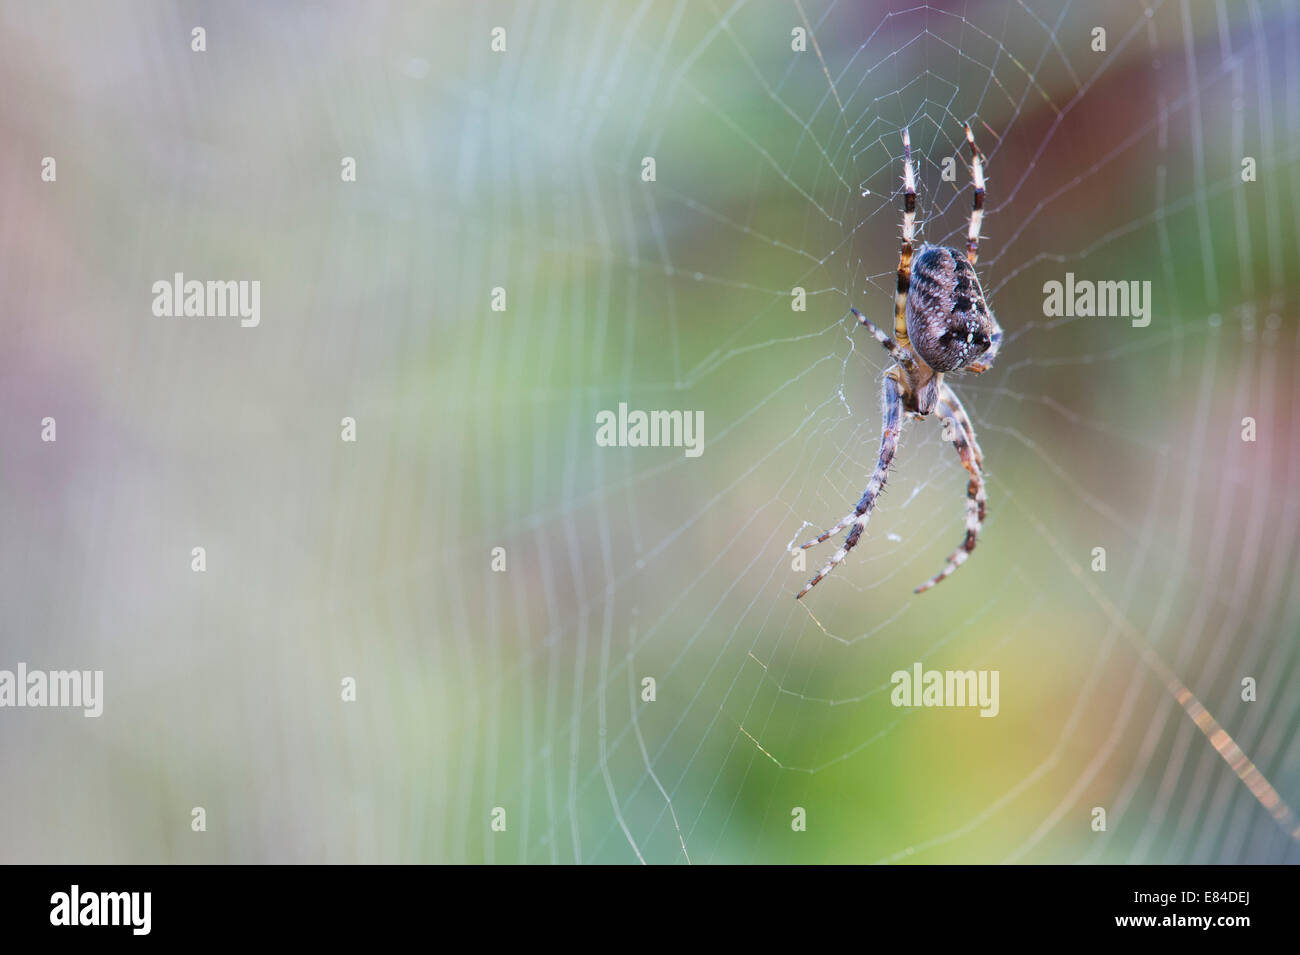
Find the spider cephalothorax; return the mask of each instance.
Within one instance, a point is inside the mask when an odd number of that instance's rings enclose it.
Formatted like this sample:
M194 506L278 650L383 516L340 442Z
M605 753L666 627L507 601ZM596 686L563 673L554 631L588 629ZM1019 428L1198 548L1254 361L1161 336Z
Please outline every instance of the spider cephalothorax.
M903 236L897 274L894 338L888 336L854 308L850 311L870 330L895 361L885 372L882 401L883 430L878 463L855 512L818 537L802 545L806 549L849 527L844 544L797 596L802 597L846 557L862 536L895 454L904 415L919 419L936 412L945 420L945 435L952 441L970 478L968 482L966 536L940 573L916 589L919 593L937 584L962 564L973 550L987 509L981 455L972 424L957 396L943 378L946 373L964 370L979 374L991 368L1002 341L1002 332L987 304L975 269L985 193L983 159L968 124L964 130L972 155L973 205L965 253L941 246L923 245L912 261L916 196L908 133L904 128L904 201Z

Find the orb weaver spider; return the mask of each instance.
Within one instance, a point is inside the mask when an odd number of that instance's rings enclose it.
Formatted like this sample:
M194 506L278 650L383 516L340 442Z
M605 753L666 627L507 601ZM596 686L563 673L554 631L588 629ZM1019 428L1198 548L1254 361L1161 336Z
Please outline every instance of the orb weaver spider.
M964 370L979 374L991 369L1002 340L1002 331L986 301L975 269L985 196L984 161L968 123L964 132L971 151L974 198L965 251L923 243L913 259L916 199L915 182L908 131L904 127L904 203L902 241L897 272L894 337L890 337L853 307L858 323L870 330L894 361L884 372L882 403L883 430L877 465L854 512L818 537L801 545L802 550L823 542L846 528L851 528L841 547L796 596L802 598L837 566L857 544L869 520L897 450L904 415L918 420L936 412L945 422L944 436L953 443L968 474L966 536L939 573L914 590L919 594L938 584L964 563L974 549L987 510L982 456L970 418L943 375Z

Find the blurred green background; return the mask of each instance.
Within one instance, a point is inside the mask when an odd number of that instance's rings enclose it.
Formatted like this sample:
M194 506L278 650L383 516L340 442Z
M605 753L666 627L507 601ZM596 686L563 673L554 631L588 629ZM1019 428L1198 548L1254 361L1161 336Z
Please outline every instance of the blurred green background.
M1296 298L1300 187L1300 16L1294 3L1067 3L585 2L320 4L0 3L0 228L4 347L0 352L0 667L104 669L105 711L0 710L0 859L50 862L1296 862L1297 848L1172 699L1138 648L1173 668L1289 803L1300 803L1300 588L1294 587L1300 479ZM798 570L786 551L852 509L877 458L882 351L852 326L850 304L887 326L900 232L901 128L909 127L918 165L921 238L959 245L972 197L960 137L969 120L988 156L989 204L978 271L1007 337L994 371L953 380L978 429L989 480L989 519L972 560L936 591L912 595L961 539L965 475L934 421L908 422L889 487L860 547L802 603L793 595L836 546L828 541ZM151 284L174 274L262 282L262 324L153 316ZM928 668L1000 670L1000 714L891 706L889 675L920 661ZM702 411L705 450L597 447L594 416L619 406ZM1152 322L1044 316L1043 283L1077 278L1152 282ZM42 417L57 418L58 442L39 441ZM207 572L190 571L193 546L207 548ZM357 419L357 442L340 441L342 417ZM193 806L207 809L208 831L191 832Z

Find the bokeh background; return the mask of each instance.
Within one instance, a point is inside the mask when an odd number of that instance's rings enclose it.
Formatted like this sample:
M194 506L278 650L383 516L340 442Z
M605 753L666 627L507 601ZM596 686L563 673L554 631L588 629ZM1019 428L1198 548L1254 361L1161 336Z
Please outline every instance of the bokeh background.
M103 669L105 711L0 710L0 859L23 862L1296 862L1297 847L1167 692L1162 665L1193 691L1289 804L1300 804L1300 588L1296 588L1300 463L1296 301L1300 188L1300 11L1295 3L839 2L22 3L0 2L0 667ZM913 596L962 536L964 472L933 421L908 423L891 482L861 547L802 603L793 596L833 545L796 570L786 549L842 516L858 498L877 455L882 352L853 328L850 305L887 324L899 232L901 127L909 127L918 161L922 238L956 245L972 198L964 159L943 179L969 119L988 157L989 199L979 273L1008 338L993 372L954 381L977 426L989 475L990 517L972 560L934 592ZM889 674L919 661L929 668L1000 670L1000 713L891 707ZM151 283L180 271L190 278L261 281L262 324L153 316ZM1152 323L1045 317L1042 285L1065 276L1153 283ZM594 415L618 407L703 411L705 452L596 446ZM57 443L39 440L44 416L57 419ZM342 417L357 419L357 442L340 441ZM207 572L191 571L192 547L207 548ZM342 157L356 158L357 182L341 181ZM206 808L207 832L190 831L194 806Z

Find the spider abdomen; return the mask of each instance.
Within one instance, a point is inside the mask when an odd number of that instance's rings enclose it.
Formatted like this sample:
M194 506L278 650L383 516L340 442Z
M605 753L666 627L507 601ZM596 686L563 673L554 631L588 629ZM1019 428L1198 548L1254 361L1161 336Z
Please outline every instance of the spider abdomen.
M992 318L974 268L962 253L950 248L925 245L913 260L906 302L906 327L913 349L934 371L947 372L962 368L989 349L993 329Z

